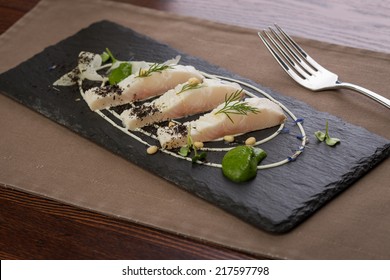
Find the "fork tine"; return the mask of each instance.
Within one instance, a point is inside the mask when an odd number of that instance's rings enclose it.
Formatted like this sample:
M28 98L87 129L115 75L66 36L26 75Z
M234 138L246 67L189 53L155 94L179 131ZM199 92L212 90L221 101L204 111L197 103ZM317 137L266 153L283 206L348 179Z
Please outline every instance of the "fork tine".
M312 69L319 70L324 68L319 64L307 54L308 53L301 48L285 31L279 26L276 24L274 24L277 30L287 39L290 44L306 61L306 62L314 68Z
M269 27L269 29L274 37L278 39L278 41L282 43L283 47L293 56L296 61L300 62L301 60L299 56L299 55L296 54L290 47L280 36L273 28Z
M272 44L277 48L279 54L281 54L287 61L291 66L295 67L295 63L294 62L283 50L279 43L274 39L270 33L265 30L264 29L264 33Z
M310 67L311 66L305 65L305 64L299 57L283 40L272 28L269 28L271 32L264 31L268 38L271 42L277 49L279 53L283 56L294 70L305 79L312 75L313 74L309 71Z
M278 51L276 51L266 39L261 32L258 32L258 35L263 42L266 47L272 55L289 76L295 80L300 83L303 81L303 78L300 76L294 71L289 67L288 62L287 64L279 54ZM264 30L263 32L266 34L266 33Z

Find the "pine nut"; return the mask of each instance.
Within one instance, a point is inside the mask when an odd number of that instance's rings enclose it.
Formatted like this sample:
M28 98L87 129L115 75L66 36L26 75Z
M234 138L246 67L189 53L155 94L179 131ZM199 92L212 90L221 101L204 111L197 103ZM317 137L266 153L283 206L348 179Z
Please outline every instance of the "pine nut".
M151 155L156 153L158 151L158 147L156 146L151 146L147 148L147 154Z
M198 78L194 77L193 77L188 80L188 84L192 86L196 86L196 85L200 84L200 80Z
M223 138L225 142L231 143L234 142L235 138L234 140L234 136L228 135L227 136L223 136L225 137Z
M252 146L256 143L256 138L254 137L250 137L246 139L245 144L245 145Z
M194 142L194 144L192 145L194 145L196 149L200 149L204 147L204 146L203 142Z

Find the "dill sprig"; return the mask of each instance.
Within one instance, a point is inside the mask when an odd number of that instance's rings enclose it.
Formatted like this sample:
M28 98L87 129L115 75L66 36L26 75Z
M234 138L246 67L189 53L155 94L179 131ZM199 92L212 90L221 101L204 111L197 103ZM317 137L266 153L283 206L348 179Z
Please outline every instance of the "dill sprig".
M191 78L187 83L183 85L180 91L176 93L178 95L184 92L189 90L198 89L204 87L204 85L202 85L198 79L194 78Z
M146 77L150 76L153 72L160 72L160 73L164 70L165 70L172 67L170 65L154 63L148 68L150 69L140 69L138 75L138 77Z
M222 113L226 115L233 124L234 122L230 115L231 114L247 115L248 113L252 113L256 114L261 111L258 108L248 105L248 103L244 101L240 101L241 99L243 89L234 92L228 96L226 94L225 98L225 102L224 107L217 111L215 114L219 114Z

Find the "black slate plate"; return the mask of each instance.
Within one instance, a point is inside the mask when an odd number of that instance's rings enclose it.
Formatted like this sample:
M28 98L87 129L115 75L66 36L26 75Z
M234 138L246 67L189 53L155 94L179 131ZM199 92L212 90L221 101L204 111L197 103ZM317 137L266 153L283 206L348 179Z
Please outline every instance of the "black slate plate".
M216 205L261 229L278 233L286 232L304 220L323 205L366 173L390 154L390 141L373 134L362 128L347 123L331 115L316 111L304 103L281 95L198 58L190 56L119 25L106 21L98 22L57 44L46 49L20 65L0 75L0 89L4 94L115 153L192 193ZM244 184L235 184L225 179L219 169L189 163L161 153L151 156L146 155L144 145L128 137L91 111L83 101L75 101L80 97L76 87L61 88L60 92L51 86L60 76L76 67L76 59L80 51L102 52L107 46L118 58L162 62L179 54L183 57L179 63L193 65L198 69L209 73L235 78L257 86L269 93L287 107L298 117L304 119L304 127L310 141L302 155L298 159L283 166L259 171L256 179ZM286 158L299 148L300 142L294 135L300 133L291 118L285 126L290 129L290 133L281 134L271 141L261 146L270 154L265 163ZM332 135L342 139L342 143L333 149L317 141L312 134L316 131L324 128L326 119L331 125ZM272 129L260 133L264 135L272 134Z

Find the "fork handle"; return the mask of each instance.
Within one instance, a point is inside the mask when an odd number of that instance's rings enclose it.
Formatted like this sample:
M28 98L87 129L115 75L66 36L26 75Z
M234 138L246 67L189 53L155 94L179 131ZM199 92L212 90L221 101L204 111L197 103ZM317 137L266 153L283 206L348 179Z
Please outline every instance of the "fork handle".
M341 87L347 88L358 92L378 102L389 109L390 109L390 100L374 92L360 86L354 84L343 82L341 82L338 84L340 88Z

